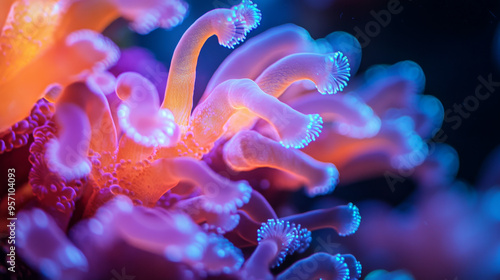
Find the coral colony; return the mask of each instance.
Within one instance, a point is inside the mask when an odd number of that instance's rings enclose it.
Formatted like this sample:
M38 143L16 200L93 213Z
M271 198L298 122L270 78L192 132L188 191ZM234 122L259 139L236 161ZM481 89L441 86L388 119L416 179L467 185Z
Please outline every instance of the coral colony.
M350 254L333 255L308 250L314 230L328 229L342 236L353 235L361 224L359 209L352 203L300 213L278 214L261 192L262 186L300 192L310 197L331 194L340 180L347 183L383 175L384 171L415 167L427 163L428 149L426 142L441 125L444 109L435 97L422 94L425 81L422 69L414 62L404 61L391 66L375 66L366 73L366 79L353 91L341 93L360 65L361 49L356 39L345 32L333 32L325 38L313 40L305 29L294 25L283 25L268 30L244 43L247 34L259 26L262 15L256 4L246 0L230 8L215 9L203 15L186 30L174 51L165 88L144 71L144 65L156 65L156 61L142 49L121 50L100 32L118 17L125 18L134 32L146 34L157 28L172 28L181 23L189 7L181 0L85 0L7 0L0 3L0 23L3 27L0 39L0 96L0 153L8 153L29 144L29 183L17 188L15 245L6 269L19 271L20 262L46 279L125 279L126 274L140 279L361 279L361 264ZM198 56L206 40L214 34L223 47L232 49L243 43L227 57L211 78L199 103L193 109L193 96ZM291 254L302 259L276 270ZM306 269L313 262L315 270Z

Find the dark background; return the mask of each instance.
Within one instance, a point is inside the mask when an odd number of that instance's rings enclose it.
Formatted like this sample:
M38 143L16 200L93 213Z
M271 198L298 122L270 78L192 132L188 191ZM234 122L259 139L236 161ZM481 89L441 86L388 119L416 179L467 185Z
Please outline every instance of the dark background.
M363 56L359 73L376 64L392 64L404 60L413 60L421 66L426 76L425 94L433 95L440 99L445 109L453 109L453 104L461 104L467 96L472 95L479 84L478 77L493 74L493 81L500 81L500 75L498 69L499 61L495 59L494 45L500 11L499 1L477 1L443 0L426 1L414 0L401 0L402 13L392 15L390 23L385 27L362 48ZM344 31L354 35L357 27L364 31L369 22L375 20L370 11L378 12L387 9L388 0L339 0L335 1L321 0L310 1L304 0L255 0L263 15L261 26L249 33L250 38L271 27L290 22L303 27L308 30L313 38L321 38L334 31ZM445 142L456 149L460 158L459 178L473 185L479 173L481 164L486 157L500 142L499 88L498 92L494 92L488 99L480 103L478 109L471 113L468 118L464 118L460 127L453 129L454 122L444 122L442 128L447 137ZM182 34L192 22L208 10L218 7L228 7L239 2L234 0L195 0L187 1L190 5L189 15L181 25L169 31L157 30L146 36L134 34L125 29L121 29L122 23L119 22L110 27L110 36L123 47L130 45L141 45L153 51L158 59L168 67L175 46ZM215 38L211 38L205 45L200 55L196 85L196 93L200 95L213 72L220 63L231 51L219 46ZM394 196L389 190L385 184L382 192ZM115 32L119 28L123 32Z

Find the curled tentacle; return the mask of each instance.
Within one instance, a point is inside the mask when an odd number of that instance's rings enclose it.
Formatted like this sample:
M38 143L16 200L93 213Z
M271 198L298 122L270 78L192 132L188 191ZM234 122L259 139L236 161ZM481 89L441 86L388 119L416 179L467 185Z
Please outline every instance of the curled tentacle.
M56 224L50 215L46 214L43 210L36 208L35 209L22 211L18 214L18 226L16 229L16 245L20 254L25 262L29 263L31 267L38 271L47 279L83 279L89 268L86 256L69 240L65 234Z
M382 125L378 134L369 138L357 139L350 137L346 137L326 126L322 134L318 140L304 150L304 152L318 160L326 162L334 162L342 177L342 183L346 183L363 178L385 175L396 170L413 168L421 164L428 154L428 146L420 136L413 130L414 124L413 120L409 116L404 116L394 119L382 119Z
M104 95L100 90L90 87L86 84L80 82L72 84L65 88L58 101L56 106L57 110L61 105L70 104L77 106L86 113L91 129L91 134L87 135L83 131L83 137L90 136L90 148L96 152L114 152L117 147L117 135L115 126L113 122L108 103Z
M258 222L264 222L270 219L278 219L277 215L272 207L262 194L252 189L252 194L250 199L248 203L243 206L240 210L245 212L252 219Z
M344 259L345 264L346 263L350 273L349 278L351 280L355 280L360 279L362 271L362 267L360 262L352 255L348 254L344 254L340 256Z
M362 53L362 49L360 44L356 37L348 33L341 31L337 31L329 34L323 39L319 39L315 41L319 45L321 40L330 45L332 51L339 51L343 53L348 59L351 70L351 76L354 76L358 70L361 62Z
M260 11L257 7L257 4L253 4L251 0L243 0L240 4L233 7L232 8L241 22L244 22L245 35L252 30L258 27L262 18L262 15Z
M290 24L280 26L270 29L250 40L233 52L228 57L219 67L213 75L206 88L202 100L206 99L217 86L226 80L248 78L254 80L269 66L280 59L291 54L303 52L314 52L316 45L306 30L298 26ZM255 61L254 57L259 57L259 61Z
M82 221L73 227L70 234L75 243L89 259L90 273L86 276L95 279L102 279L108 277L109 271L126 263L128 271L134 275L138 273L149 279L153 279L158 273L171 276L176 279L189 279L185 273L192 267L199 264L207 247L207 236L200 227L196 224L184 213L169 211L159 208L150 208L139 206L134 206L131 200L124 196L118 196L98 210L94 217ZM155 271L143 271L146 265L155 266Z
M283 220L288 221L292 223L299 224L313 231L318 229L327 228L332 228L336 230L340 236L346 236L355 233L359 227L361 219L358 208L350 202L348 205L335 207L328 209L316 210L283 218Z
M177 123L181 126L187 126L193 104L193 93L195 81L197 60L201 49L206 40L213 35L217 35L220 44L228 48L232 48L239 43L244 40L249 27L245 25L246 20L245 16L253 16L253 13L238 13L231 9L216 9L207 13L201 17L186 31L175 49L172 60L165 92L165 98L162 107L167 108L171 110ZM251 1L244 1L241 5L253 5ZM239 7L238 11L245 8Z
M91 164L88 159L88 155L90 143L91 127L87 116L82 109L75 105L62 103L58 105L55 115L55 119L59 127L58 138L53 138L46 143L46 147L45 160L49 169L67 180L78 179L83 177L89 174L91 170Z
M217 276L227 274L231 274L239 270L244 262L244 258L241 250L234 246L233 244L223 237L213 233L208 235L208 244L203 256L200 267L210 275L213 276Z
M204 194L196 197L188 199L182 200L175 204L175 209L181 210L190 216L192 220L199 224L202 224L202 227L206 230L215 232L219 234L223 234L232 230L238 225L240 217L239 215L233 212L211 212L206 210L203 206L205 199Z
M381 125L381 120L373 111L370 107L357 97L350 95L340 95L332 97L315 95L306 95L292 102L290 106L299 111L306 114L314 112L320 114L326 124L325 127L335 131L339 134L355 138L366 138L375 136L379 132Z
M107 71L99 71L101 72L96 72L91 74L87 79L86 82L88 86L93 90L91 91L103 93L104 95L108 95L114 93L116 86L116 78L114 75Z
M350 71L349 64L345 56L339 52L326 54L304 53L292 54L281 59L264 70L255 81L261 90L272 96L279 98L289 86L298 81L309 80L313 82L321 94L332 94L342 90L346 86L350 76L349 71ZM256 117L247 110L242 110L231 117L227 125L228 130L226 134L233 134L242 128L250 127L255 124Z
M101 32L115 20L121 16L130 21L130 27L135 31L142 34L146 34L157 28L172 28L182 22L187 13L187 4L181 0L171 0L165 1L157 0L137 1L115 0L87 0L85 1L74 1L65 14L56 34L59 37L63 37L67 34L76 30L83 29L88 29ZM89 18L94 19L89 22Z
M245 181L234 182L222 177L214 172L203 162L191 158L187 158L164 159L160 159L153 162L141 171L135 174L122 174L122 180L130 182L126 187L135 193L137 199L139 199L146 205L154 205L162 195L181 181L194 183L199 186L203 193L202 206L206 211L220 213L235 212L237 208L242 206L249 201L251 193L251 188Z
M191 128L196 142L201 146L210 146L224 133L224 126L230 117L240 110L247 109L262 118L271 123L278 132L281 138L280 144L288 148L303 148L318 137L322 127L322 120L320 116L316 114L306 115L299 113L277 99L265 93L253 82L253 81L246 79L241 80L230 80L220 84L206 100L197 106L191 118Z
M57 173L51 171L48 167L44 157L45 149L45 144L51 139L55 138L55 129L51 123L38 128L34 130L34 142L30 147L31 154L29 159L32 166L29 176L29 182L32 188L33 193L38 199L43 209L52 215L61 229L65 230L71 217L75 209L75 203L82 195L85 182L78 179L69 181L63 178Z
M417 94L421 93L425 84L425 75L419 65L411 61L403 61L390 66L375 66L369 69L366 73L366 84L356 92L374 111L378 115L382 117L389 108L413 108Z
M287 254L291 254L299 247L300 241L299 243L297 228L291 223L280 220L270 219L267 223L263 223L261 227L257 232L257 240L259 243L253 254L244 265L242 273L244 278L257 279L272 279L272 275L269 270L270 267L280 266Z
M180 131L174 120L172 113L167 109L160 109L159 104L159 98L155 87L150 81L138 74L133 72L128 72L121 74L118 78L116 88L117 95L124 101L118 108L117 114L121 130L125 131L126 137L122 137L118 154L118 159L130 159L134 161L139 161L151 155L154 147L171 147L176 145L180 137Z
M157 28L163 28L168 29L176 26L182 22L187 13L187 4L181 0L173 0L167 1L157 0L139 1L113 0L109 0L119 12L121 16L131 21L130 26L135 32L146 35Z
M350 277L350 271L343 257L338 254L333 256L325 253L316 253L307 258L298 261L285 271L278 275L277 279L281 280L298 278L301 279L320 279L343 280L354 279ZM310 263L316 264L316 269L312 270L303 268L310 268Z
M310 196L331 193L334 189L338 182L338 171L332 163L322 163L299 151L288 149L276 142L253 131L241 131L225 144L223 152L225 162L233 169L239 171L246 171L261 167L270 167L279 169L291 173L300 177L306 185L307 191Z
M293 83L297 81L306 79L314 82L318 90L322 94L333 94L343 90L350 76L350 67L346 57L339 51L334 53L323 54L305 53L293 54L285 57L264 70L255 81L263 91L273 96L278 97Z

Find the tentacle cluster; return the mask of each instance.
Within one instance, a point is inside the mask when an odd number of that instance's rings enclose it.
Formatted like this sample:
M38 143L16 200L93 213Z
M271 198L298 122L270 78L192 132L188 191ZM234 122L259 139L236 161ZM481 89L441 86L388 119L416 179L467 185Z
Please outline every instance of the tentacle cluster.
M308 196L330 195L338 184L380 175L383 171L422 166L414 177L429 175L425 168L436 162L444 169L450 169L453 156L441 161L429 156L426 141L440 124L444 110L435 98L421 95L425 79L419 66L412 62L376 67L367 72L363 85L357 88L345 87L359 67L360 53L359 44L352 35L333 33L323 39L313 40L303 28L292 25L278 27L253 38L230 54L212 77L201 100L192 111L198 57L203 46L211 36L216 35L220 45L231 49L244 40L250 31L259 25L262 15L252 1L244 0L235 7L209 11L188 28L175 49L167 78L148 73L136 73L133 68L162 69L152 57L128 56L130 68L119 66L109 70L121 56L118 47L98 32L121 15L131 22L132 29L145 34L158 27L169 28L179 24L187 13L187 5L181 0L159 1L90 0L84 1L61 1L61 10L57 11L52 0L44 4L40 1L20 1L6 22L19 35L21 26L33 26L25 22L16 27L11 21L39 13L24 6L28 2L53 13L40 28L40 46L21 46L25 39L1 37L0 42L9 42L20 49L0 52L13 67L0 66L0 94L2 98L0 126L0 153L25 144L32 130L30 182L40 209L19 213L24 223L20 236L23 258L47 278L83 279L77 270L87 271L92 279L108 278L107 273L122 265L149 280L160 274L179 279L218 278L274 279L270 268L281 265L288 254L307 252L312 240L311 231L328 228L343 236L354 234L360 228L360 210L352 204L300 213L286 206L276 213L272 207L275 201L265 199L276 188L288 191L303 187ZM325 279L360 279L361 264L351 255L331 255L320 252L296 263L278 275L276 279L292 279L310 260L318 264L318 268L306 277ZM44 236L55 249L42 254L42 243L33 241L36 234ZM73 216L75 224L70 230L71 241L63 234ZM240 248L256 246L252 253L243 255ZM157 271L143 271L146 259ZM48 101L40 101L26 118L34 103L45 95ZM62 230L49 228L55 222ZM278 217L285 210L290 216ZM88 21L93 12L96 20ZM444 149L443 155L454 154Z

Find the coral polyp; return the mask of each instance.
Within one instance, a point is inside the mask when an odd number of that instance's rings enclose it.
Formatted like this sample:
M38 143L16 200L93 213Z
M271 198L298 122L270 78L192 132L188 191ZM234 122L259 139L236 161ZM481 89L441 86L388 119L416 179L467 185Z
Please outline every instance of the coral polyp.
M116 19L124 17L132 31L145 35L158 28L170 29L182 23L188 12L188 4L181 0L81 0L17 0L8 2L9 14L0 13L0 54L6 63L0 64L0 154L14 153L29 144L29 180L18 194L24 203L18 214L18 254L33 273L48 279L110 279L121 269L140 279L294 279L299 274L306 279L361 279L361 265L352 254L313 249L314 237L324 231L341 238L355 234L361 225L361 212L355 204L338 202L318 209L303 212L294 207L275 207L276 194L296 192L306 199L334 195L338 184L379 176L385 171L417 167L424 163L429 153L426 141L442 123L442 106L434 97L422 95L425 80L422 69L414 62L407 61L373 68L352 87L349 83L359 67L361 56L359 44L351 34L336 32L315 41L304 28L291 24L275 27L244 41L270 12L259 10L257 4L247 0L230 7L211 10L195 20L182 36L174 50L167 77L144 70L165 68L143 49L124 49L100 33ZM199 103L193 102L198 73L204 73L198 63L204 44L214 44L213 35L220 46L231 50L231 54L221 63L204 89ZM304 274L301 270L310 261L318 268ZM43 18L37 25L31 22Z

